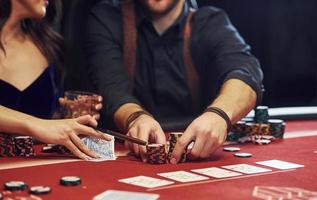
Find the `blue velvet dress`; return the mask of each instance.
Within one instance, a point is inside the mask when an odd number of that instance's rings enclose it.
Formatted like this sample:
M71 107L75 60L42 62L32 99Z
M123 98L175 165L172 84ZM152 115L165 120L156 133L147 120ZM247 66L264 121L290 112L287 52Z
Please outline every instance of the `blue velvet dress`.
M54 65L49 65L42 73L32 84L22 91L18 89L10 84L0 79L0 105L34 116L41 118L47 119L51 118L57 107L58 94L58 90L55 81L55 69Z

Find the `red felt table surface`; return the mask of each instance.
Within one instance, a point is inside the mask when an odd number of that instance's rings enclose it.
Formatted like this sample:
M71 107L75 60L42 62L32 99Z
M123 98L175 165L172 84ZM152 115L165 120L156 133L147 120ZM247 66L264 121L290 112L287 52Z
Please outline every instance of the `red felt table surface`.
M240 147L241 151L252 153L254 157L248 158L238 158L233 156L234 153L228 152L223 152L221 148L214 154L210 160L197 162L192 162L175 165L166 164L162 165L151 165L142 163L132 157L121 157L114 161L99 162L99 163L82 161L66 163L8 169L0 170L0 182L1 188L6 181L17 180L25 181L29 186L40 185L46 185L52 187L52 192L47 195L40 195L44 199L92 199L92 197L104 191L111 189L152 193L159 194L161 199L256 199L251 195L255 186L274 186L302 188L308 190L317 191L317 154L313 151L317 151L317 136L309 136L275 141L269 145L256 145L252 144L236 145ZM272 169L272 172L253 175L244 175L239 177L228 179L219 179L211 178L205 181L186 183L187 184L176 182L175 184L164 187L149 189L118 182L119 179L142 175L164 179L156 174L159 173L181 170L188 171L195 169L210 167L217 167L234 164L249 164L262 167L254 162L276 159L289 162L305 165L305 167L292 170L281 170L265 167L264 168ZM287 130L289 133L303 130L307 131L317 129L317 121L300 121L288 123ZM69 175L80 176L82 180L82 184L78 186L67 187L59 185L59 181L60 177ZM7 158L0 158L0 165L10 162L24 161L27 159ZM26 196L26 192L14 193L15 196ZM0 191L4 191L2 187Z

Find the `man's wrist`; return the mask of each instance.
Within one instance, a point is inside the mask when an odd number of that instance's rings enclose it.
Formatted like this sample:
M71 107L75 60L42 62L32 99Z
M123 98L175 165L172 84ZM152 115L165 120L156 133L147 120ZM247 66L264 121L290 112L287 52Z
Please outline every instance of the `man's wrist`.
M142 115L146 115L152 117L153 117L150 113L144 110L141 110L134 112L131 114L130 114L125 123L125 127L124 125L125 131L128 131L130 127L130 126L132 123L133 122Z
M228 115L221 109L217 107L211 106L209 107L208 107L204 110L204 114L206 112L211 112L216 114L222 118L223 118L227 125L227 132L229 132L230 131L232 126L231 121Z

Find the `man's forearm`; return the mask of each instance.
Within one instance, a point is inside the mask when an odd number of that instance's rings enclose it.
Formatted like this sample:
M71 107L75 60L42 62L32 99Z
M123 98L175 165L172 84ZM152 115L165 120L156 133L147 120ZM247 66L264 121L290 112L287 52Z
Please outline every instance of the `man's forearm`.
M254 107L256 103L256 96L257 98L255 91L248 85L242 81L237 79L230 79L224 83L217 98L212 102L211 106L217 107L221 109L227 114L230 119L232 124L234 123L249 113Z

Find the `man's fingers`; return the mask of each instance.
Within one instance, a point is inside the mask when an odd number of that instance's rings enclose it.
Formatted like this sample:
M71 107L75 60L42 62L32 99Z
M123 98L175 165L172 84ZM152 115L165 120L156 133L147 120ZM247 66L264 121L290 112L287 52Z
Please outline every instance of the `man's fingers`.
M189 160L194 160L198 158L199 158L200 155L203 150L204 146L205 146L206 142L210 142L211 141L206 141L206 137L204 137L202 133L198 135L195 140L194 145L191 151L189 152L188 156Z
M184 153L187 146L193 139L193 133L189 132L185 132L178 140L173 151L170 161L170 163L175 164L177 164L181 158L183 153Z
M146 128L139 128L139 131L138 138L144 141L148 141L149 139L150 131L152 131ZM139 146L140 155L143 162L146 162L147 161L146 156L146 147L141 145L137 145Z
M137 157L139 157L139 149L138 145L128 141L125 142L125 143L129 150ZM134 129L131 129L127 134L127 136L137 137L137 136Z
M70 140L68 141L63 145L68 149L76 156L84 160L88 160L91 158L89 157L83 153L73 144L71 140Z
M166 137L162 129L160 128L155 132L156 136L156 140L155 142L159 144L163 144L166 145Z
M91 151L88 147L83 144L83 143L75 133L71 134L70 133L70 137L72 141L80 151L91 157L96 158L100 157L95 153L96 152Z

